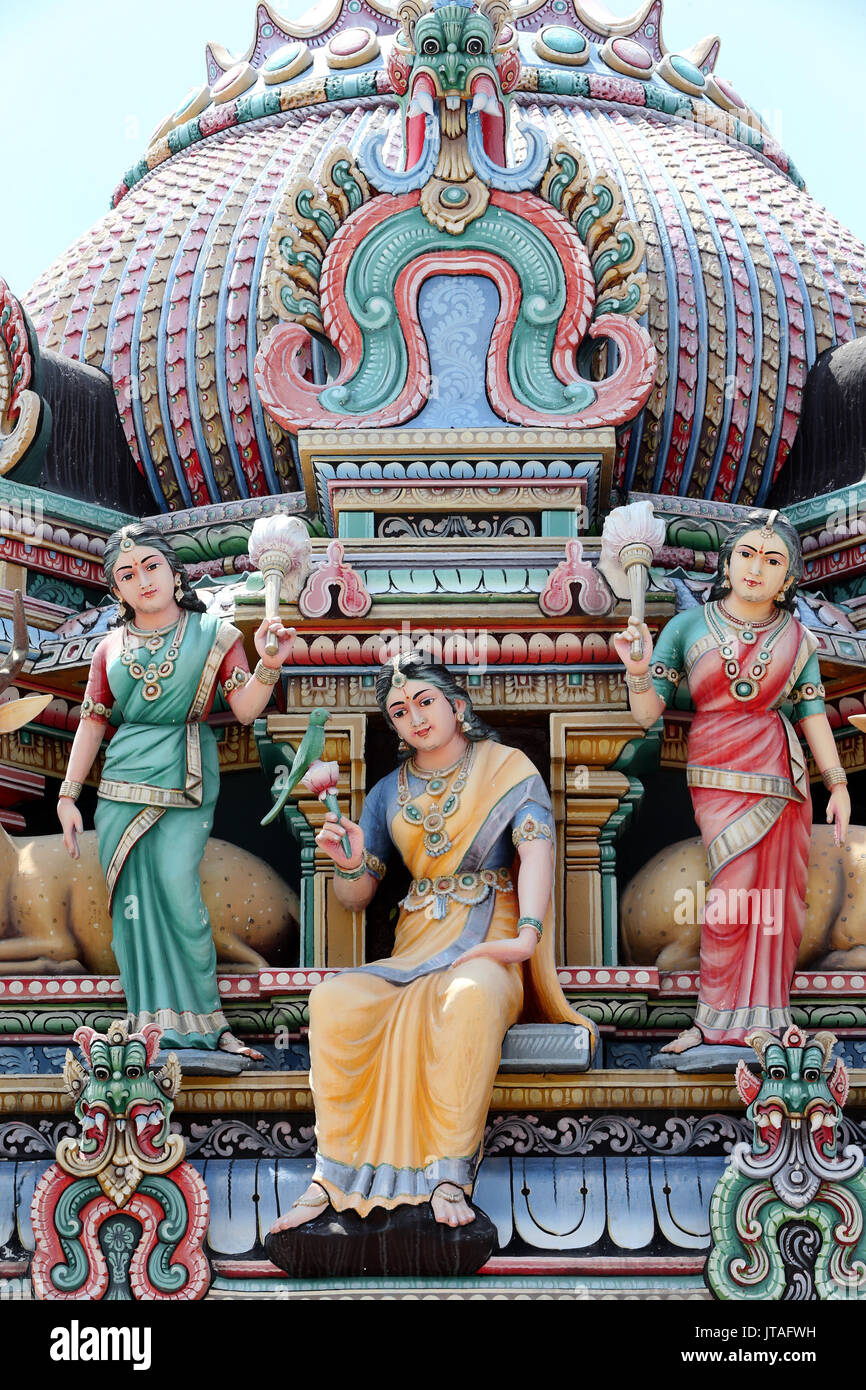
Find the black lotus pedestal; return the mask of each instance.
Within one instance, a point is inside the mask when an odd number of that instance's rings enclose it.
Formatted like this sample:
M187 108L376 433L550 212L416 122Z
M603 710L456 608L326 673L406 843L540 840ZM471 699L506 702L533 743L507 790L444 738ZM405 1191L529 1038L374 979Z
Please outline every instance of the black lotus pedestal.
M485 1213L474 1206L475 1220L462 1228L443 1225L434 1219L429 1202L417 1206L405 1205L390 1211L377 1207L364 1219L351 1210L340 1213L330 1208L300 1227L266 1236L265 1253L274 1264L296 1278L328 1278L350 1276L425 1277L449 1277L470 1276L485 1264L498 1246L496 1227Z

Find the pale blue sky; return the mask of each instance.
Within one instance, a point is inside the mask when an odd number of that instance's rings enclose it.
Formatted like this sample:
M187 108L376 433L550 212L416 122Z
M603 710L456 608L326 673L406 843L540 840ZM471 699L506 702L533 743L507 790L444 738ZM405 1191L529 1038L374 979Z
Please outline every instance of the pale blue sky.
M237 54L246 50L254 34L255 0L58 0L0 0L0 163L3 193L0 226L0 274L19 293L105 211L112 191L126 169L144 153L150 132L194 84L205 81L204 46L212 38ZM714 0L665 0L663 33L671 50L684 49L706 33L718 32L723 43L716 73L729 79L766 120L807 181L811 193L866 241L866 184L862 172L866 111L866 7L861 0ZM299 17L309 5L290 0L275 8L287 17ZM626 0L608 0L608 8L623 16L632 11Z

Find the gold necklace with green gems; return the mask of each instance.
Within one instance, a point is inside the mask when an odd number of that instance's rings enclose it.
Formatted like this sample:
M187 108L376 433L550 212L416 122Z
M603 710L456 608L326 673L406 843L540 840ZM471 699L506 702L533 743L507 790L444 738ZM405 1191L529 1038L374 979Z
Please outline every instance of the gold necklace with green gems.
M137 628L130 622L124 629L120 659L127 668L132 678L142 682L142 698L151 703L162 695L162 681L168 680L173 673L186 626L188 614L187 610L182 610L180 618L166 627L149 631ZM174 636L161 661L157 665L157 656L168 634L173 632ZM129 643L130 636L140 639L136 648L132 648ZM141 659L145 650L149 653L148 657Z
M723 602L705 604L704 612L707 625L717 644L733 699L746 704L758 695L760 682L766 674L772 653L772 647L789 624L791 614L782 611L772 614L769 618L754 622L738 618L725 607ZM745 672L737 658L734 644L737 640L747 648L758 646L758 651L747 656L751 664Z
M460 803L460 794L466 786L473 762L475 746L471 741L460 761L449 768L434 771L428 774L416 768L412 759L401 765L398 776L398 801L404 820L413 827L423 826L425 851L432 857L440 857L453 847L447 832L446 819L454 814ZM430 795L432 803L426 810L418 804L419 798L411 798L408 779L408 770L410 763L414 775L425 782L424 795ZM436 804L444 796L441 807ZM450 783L448 779L453 772L455 774Z

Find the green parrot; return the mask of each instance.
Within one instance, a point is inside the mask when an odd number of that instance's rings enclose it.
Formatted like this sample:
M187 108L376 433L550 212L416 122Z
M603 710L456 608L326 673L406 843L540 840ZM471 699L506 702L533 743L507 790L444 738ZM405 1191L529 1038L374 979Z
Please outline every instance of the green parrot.
M262 819L261 826L268 825L279 815L292 792L301 781L312 764L322 758L325 745L324 726L329 717L329 710L318 708L311 712L307 729L295 754L284 784L270 812ZM330 794L324 799L328 809L340 817L336 796ZM351 846L347 835L343 835L342 848L348 859L351 854Z

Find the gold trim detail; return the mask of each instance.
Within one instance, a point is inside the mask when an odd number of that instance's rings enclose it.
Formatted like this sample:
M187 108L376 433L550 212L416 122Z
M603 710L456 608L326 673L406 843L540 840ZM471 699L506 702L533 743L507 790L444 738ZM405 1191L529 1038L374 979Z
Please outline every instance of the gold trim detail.
M202 718L207 701L223 659L234 643L242 638L240 631L228 622L222 622L218 630L209 654L204 666L197 689L187 715L187 722Z
M364 865L367 871L377 877L380 881L385 877L387 870L386 864L379 858L366 849L364 852Z
M699 1110L730 1109L741 1115L742 1105L732 1077L714 1074L687 1075L655 1070L619 1070L560 1075L554 1081L542 1075L501 1073L495 1080L489 1112L514 1109L544 1110L679 1109L687 1105ZM259 1073L234 1077L184 1077L175 1104L175 1114L313 1113L313 1102L308 1073ZM0 1076L0 1113L16 1116L71 1113L74 1103L66 1093L62 1075ZM866 1105L866 1069L852 1070L849 1105Z
M149 804L128 825L120 839L106 871L106 882L109 900L109 912L112 908L113 896L117 880L127 857L136 843L157 821L164 814L163 810Z
M706 653L717 649L717 643L711 633L707 633L692 644L685 655L685 665L686 675L690 676L691 672L699 659Z
M707 1028L728 1030L746 1027L776 1029L785 1028L791 1024L791 1009L772 1009L765 1006L722 1010L714 1009L699 1001L696 1009L695 1024L704 1024Z
M550 828L545 824L537 820L531 815L527 815L512 832L512 842L516 848L522 842L544 839L552 842L552 833Z
M212 1033L218 1029L229 1031L229 1025L222 1009L203 1014L186 1010L179 1012L166 1008L154 1012L142 1010L135 1017L135 1030L140 1031L145 1025L153 1023L165 1030L170 1028L182 1033Z
M752 848L768 833L784 811L788 803L788 799L777 797L766 797L738 818L712 841L707 850L707 856L711 882L724 866L743 853Z
M687 768L687 785L693 786L736 791L748 794L776 797L783 797L790 800L800 800L800 796L788 778L766 774L755 774L690 765Z
M775 707L785 702L790 696L802 671L810 658L818 649L818 641L811 632L805 630L792 668L782 694L775 703Z

